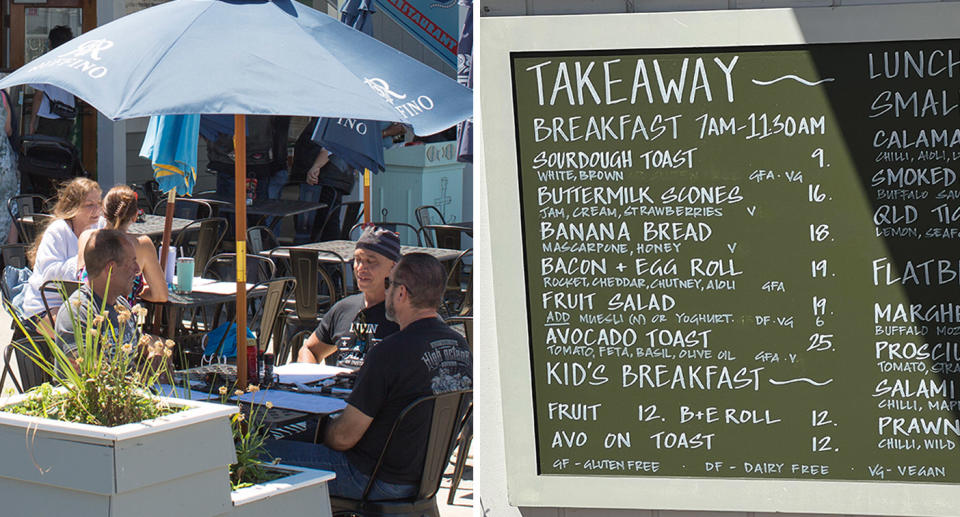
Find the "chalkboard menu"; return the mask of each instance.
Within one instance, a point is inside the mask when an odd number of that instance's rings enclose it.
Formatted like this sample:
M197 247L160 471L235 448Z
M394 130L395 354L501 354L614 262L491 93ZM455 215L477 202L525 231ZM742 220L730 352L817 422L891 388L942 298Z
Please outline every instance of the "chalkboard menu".
M960 472L960 179L960 40L940 40L699 49L513 53L511 57L538 470L541 475L772 478L958 483Z

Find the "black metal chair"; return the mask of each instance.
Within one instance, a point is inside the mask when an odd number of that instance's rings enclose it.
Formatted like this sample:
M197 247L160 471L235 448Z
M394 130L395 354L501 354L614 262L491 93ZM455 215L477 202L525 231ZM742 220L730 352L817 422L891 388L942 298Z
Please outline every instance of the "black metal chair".
M427 225L446 224L445 219L437 207L430 205L423 205L415 209L415 217L419 226L422 227Z
M289 254L287 266L297 282L292 301L288 299L287 308L284 312L285 317L284 336L289 328L292 333L305 329L314 329L322 316L342 295L337 286L337 279L341 286L345 285L344 271L346 266L342 258L331 252L292 247L280 247L273 250L267 255L273 257L278 250L286 250ZM326 258L325 262L335 264L335 267L322 267L320 263L322 257ZM338 275L331 275L330 270L339 271Z
M433 247L451 249L462 249L463 243L463 236L472 237L472 230L456 226L442 225L425 225L420 228L423 232L425 241L429 247Z
M131 184L130 187L138 194L138 207L146 213L151 213L152 209L158 204L163 194L160 190L157 180L148 180L140 184Z
M448 494L447 505L453 505L456 491L463 477L466 466L466 462L473 437L472 406L472 402L464 418L459 437L454 470L451 477L451 483ZM462 334L468 342L471 352L473 352L473 316L452 316L443 321L449 326Z
M210 218L217 216L210 202L205 200L190 198L183 198L177 197L174 206L174 217L194 220ZM156 215L165 215L166 211L167 199L162 199L154 205L153 213Z
M266 351L272 339L273 343L281 343L281 326L277 324L281 321L284 302L295 288L296 280L291 277L280 277L254 284L247 290L248 312L247 326L257 334L257 346L260 351ZM217 355L223 346L226 333L223 333L221 340L216 346ZM253 296L254 292L263 289L267 290L262 296ZM235 316L231 323L236 324Z
M178 249L182 250L181 256L194 257L196 265L205 265L215 253L219 250L227 232L228 224L225 218L212 217L193 221L182 229L177 235L172 245Z
M37 230L43 226L52 216L47 214L51 207L49 205L51 200L40 195L34 194L21 194L8 199L6 208L16 227L20 242L25 243L32 243L37 235Z
M322 225L319 229L315 228L310 238L312 242L320 242L323 236L333 233L328 231L328 226L335 223L335 216L339 215L340 227L337 229L335 238L328 240L349 240L352 228L358 223L361 218L363 209L363 201L347 201L328 209L326 217Z
M460 253L449 269L446 281L446 286L441 308L441 314L448 316L465 316L472 315L472 265L466 261L472 258L472 248Z
M281 339L279 343L275 342L274 346L275 360L275 365L279 366L291 361L296 361L300 349L304 343L314 331L314 329L304 329L290 337Z
M210 258L202 269L202 277L214 279L220 281L236 281L236 253L220 253ZM266 282L276 277L277 268L274 262L270 258L258 255L246 254L246 261L247 283Z
M2 373L0 373L0 384L2 386L8 374L14 387L18 393L23 393L46 382L51 382L51 377L37 365L31 357L35 357L38 352L31 343L31 338L35 342L40 353L46 355L45 348L48 345L37 337L32 338L24 337L10 343L4 351ZM11 362L15 356L17 364L17 374L15 376Z
M439 517L436 495L440 487L442 476L451 455L472 400L472 389L425 396L413 401L401 412L388 437L383 451L378 459L361 499L351 499L339 497L330 497L334 516L422 516ZM431 411L426 453L417 494L409 499L380 501L369 501L369 495L380 471L387 451L394 447L408 447L407 443L394 443L393 438L398 428L405 424L406 418L421 418L425 410Z
M17 243L15 244L10 244L0 245L0 257L2 257L2 262L0 262L0 271L7 266L13 266L19 268L23 268L28 267L26 253L30 245L26 244Z
M48 300L48 294L53 294L63 298L63 303L65 303L66 299L76 291L82 285L81 282L62 280L48 280L42 284L39 291L44 308L47 313L50 313L52 309Z
M276 236L270 228L261 225L251 227L247 229L246 240L249 253L259 253L279 247L279 242Z

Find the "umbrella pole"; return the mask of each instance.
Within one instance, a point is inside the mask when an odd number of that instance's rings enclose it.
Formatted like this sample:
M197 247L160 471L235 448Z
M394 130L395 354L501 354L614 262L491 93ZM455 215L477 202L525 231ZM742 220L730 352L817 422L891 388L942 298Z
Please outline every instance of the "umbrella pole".
M236 261L236 321L237 355L236 360L238 389L245 389L247 385L248 373L247 369L246 310L246 254L245 243L246 223L246 145L245 115L235 115L234 147L235 159L235 217Z
M166 268L172 231L172 221L174 212L176 193L176 188L172 188L168 191L167 206L166 204L164 227L161 243L160 261L161 269L166 279ZM162 309L158 306L154 314L154 326L158 331L162 324Z
M364 201L364 223L371 223L371 193L370 170L365 168L363 175Z

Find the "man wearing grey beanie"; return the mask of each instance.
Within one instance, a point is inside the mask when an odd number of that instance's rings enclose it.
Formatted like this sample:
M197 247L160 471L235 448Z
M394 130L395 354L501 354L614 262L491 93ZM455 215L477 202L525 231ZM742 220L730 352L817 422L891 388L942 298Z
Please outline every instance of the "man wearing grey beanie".
M325 314L317 328L304 343L298 354L298 362L319 363L339 350L343 351L337 362L339 366L358 368L362 363L366 352L374 345L387 336L399 330L398 324L388 321L385 312L385 292L384 281L400 257L400 242L397 233L371 225L366 227L356 244L353 263L353 269L357 285L361 293L349 296L339 301Z

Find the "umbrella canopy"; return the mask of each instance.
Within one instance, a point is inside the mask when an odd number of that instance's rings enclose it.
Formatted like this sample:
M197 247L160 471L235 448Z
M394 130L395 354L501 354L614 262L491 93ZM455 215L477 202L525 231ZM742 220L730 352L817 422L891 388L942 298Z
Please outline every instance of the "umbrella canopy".
M444 129L472 115L471 93L439 72L330 17L294 1L174 0L121 18L82 35L35 60L0 81L0 89L29 82L56 85L83 99L113 120L163 114L201 114L206 113L294 115L400 121L411 125L417 134L430 134Z

